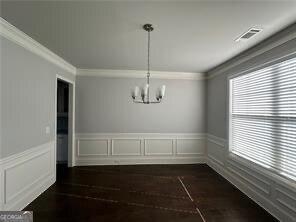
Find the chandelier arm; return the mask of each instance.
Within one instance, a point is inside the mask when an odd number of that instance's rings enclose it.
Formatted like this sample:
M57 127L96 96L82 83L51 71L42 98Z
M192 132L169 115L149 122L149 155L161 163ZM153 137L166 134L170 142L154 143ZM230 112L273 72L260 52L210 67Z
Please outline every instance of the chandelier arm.
M161 102L161 100L157 100L159 101L150 101L149 104L156 104Z
M147 101L137 100L133 100L134 103L148 104L156 104L161 102L161 100L153 101Z
M150 36L150 32L154 29L151 24L145 24L143 27L144 30L148 32L148 36L147 53L147 78L146 76L147 83L143 89L142 88L141 99L136 99L136 96L132 96L133 100L134 103L149 104L154 104L161 103L161 102L163 98L165 88L165 86L163 90L162 88L160 93L159 91L159 96L157 93L156 100L152 101L150 101L150 44L151 39ZM138 93L134 93L131 95L135 95ZM135 91L137 91L136 89Z
M144 101L140 100L133 100L134 103L146 103Z

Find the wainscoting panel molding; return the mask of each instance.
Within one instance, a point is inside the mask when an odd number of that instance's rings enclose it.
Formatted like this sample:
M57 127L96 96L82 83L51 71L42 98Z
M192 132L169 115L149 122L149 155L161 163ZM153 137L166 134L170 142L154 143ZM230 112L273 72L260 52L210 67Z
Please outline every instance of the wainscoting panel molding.
M77 150L78 156L107 156L109 152L108 151L108 140L104 139L100 139L96 140L93 139L89 140L84 140L84 139L78 141ZM83 149L79 148L82 147L83 147Z
M254 166L254 164L247 164L243 161L229 153L226 140L212 135L208 135L207 144L207 164L257 203L264 208L281 221L289 222L295 221L296 215L296 188L295 183L278 176L272 175Z
M203 139L179 139L177 140L176 141L176 154L179 155L203 155L205 152L206 145L206 141Z
M281 206L285 208L289 213L289 214L293 215L294 218L296 218L296 192L295 188L294 191L290 190L285 189L287 188L280 187L280 185L277 185L276 189L275 187L275 194L276 202Z
M140 139L113 139L112 142L112 150L111 155L114 156L122 156L140 156L141 154L141 148L142 140Z
M25 206L31 202L55 182L55 142L50 142L30 149L22 153L16 154L0 160L1 182L1 201L0 210L22 210Z
M173 134L129 133L99 134L93 134L76 134L77 153L75 163L77 165L111 165L118 164L122 165L129 164L175 164L198 163L205 163L206 138L206 134ZM99 141L105 141L104 150L106 151L106 146L110 148L110 152L106 152L102 155L97 155L99 150L103 149L100 145Z
M222 166L224 166L225 156L227 152L226 153L225 143L226 145L226 140L217 137L212 135L208 135L207 142L207 155L208 159L209 159Z
M150 155L164 155L169 156L173 155L174 151L174 140L172 139L145 139L144 148L145 146L145 155L149 156Z

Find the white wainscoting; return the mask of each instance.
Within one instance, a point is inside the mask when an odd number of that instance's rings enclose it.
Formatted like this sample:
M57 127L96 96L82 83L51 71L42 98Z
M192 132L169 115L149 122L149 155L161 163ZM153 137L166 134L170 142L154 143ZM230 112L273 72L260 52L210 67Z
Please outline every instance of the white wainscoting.
M207 164L233 184L235 186L260 205L281 221L295 221L296 215L296 184L283 178L272 175L257 167L255 165L241 159L229 153L226 140L212 135L208 134L207 145Z
M145 146L145 155L148 156L156 156L160 155L167 156L172 156L174 153L174 139L146 139L144 140Z
M141 155L142 151L141 146L142 148L141 143L142 143L141 139L113 139L115 140L111 140L112 146L111 151L111 155L114 156L137 156Z
M180 139L176 140L176 154L179 155L204 155L206 151L206 140L204 139Z
M76 150L75 165L111 165L118 164L122 165L129 164L177 164L200 163L205 163L206 138L206 134L160 134L138 133L118 133L114 134L76 134Z
M89 140L85 140L83 139L78 141L78 147L77 152L78 156L107 156L108 154L108 140L104 139L94 140L95 139ZM80 147L83 147L83 149L80 149Z
M21 210L31 202L55 182L55 142L50 142L30 149L22 153L16 154L0 160L1 188L1 201L0 210Z

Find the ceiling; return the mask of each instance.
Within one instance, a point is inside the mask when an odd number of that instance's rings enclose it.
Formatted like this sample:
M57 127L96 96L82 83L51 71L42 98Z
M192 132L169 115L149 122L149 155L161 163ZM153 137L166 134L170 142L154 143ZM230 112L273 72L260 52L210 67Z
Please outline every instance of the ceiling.
M140 70L146 69L147 63L147 33L140 28L146 23L152 23L155 28L151 35L151 69L159 71L192 72L204 72L222 63L296 21L296 1L253 1L249 0L227 1L220 1L215 1L94 1L1 1L1 16L9 22L78 68L91 69L117 69ZM245 42L234 42L235 39L251 27L263 28L262 32Z

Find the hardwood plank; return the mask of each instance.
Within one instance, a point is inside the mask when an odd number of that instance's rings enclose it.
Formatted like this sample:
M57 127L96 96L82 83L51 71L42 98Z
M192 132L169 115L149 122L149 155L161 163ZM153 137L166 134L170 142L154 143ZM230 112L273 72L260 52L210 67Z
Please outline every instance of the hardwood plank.
M34 211L34 221L102 221L106 222L123 221L136 222L167 221L173 222L232 221L278 221L272 216L207 166L203 164L196 165L157 165L123 166L94 166L69 168L62 166L57 166L57 182L24 209ZM192 197L193 201L189 198L184 186ZM179 178L183 181L184 187L180 182Z

